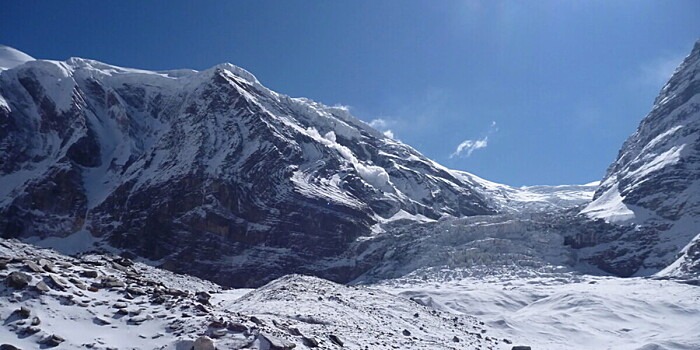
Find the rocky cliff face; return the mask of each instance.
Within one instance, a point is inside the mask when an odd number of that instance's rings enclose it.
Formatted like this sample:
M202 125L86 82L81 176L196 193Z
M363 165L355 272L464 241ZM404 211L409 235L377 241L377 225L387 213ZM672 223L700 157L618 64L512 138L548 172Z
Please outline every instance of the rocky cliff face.
M138 255L177 272L186 272L230 286L254 286L291 272L312 273L338 281L346 281L362 272L350 263L323 267L316 262L337 256L359 237L370 235L374 224L401 214L437 219L443 215L466 216L496 212L466 181L400 142L387 138L350 115L346 109L325 106L309 100L284 96L262 86L249 72L226 63L201 72L186 70L157 72L127 69L79 58L60 61L30 60L24 60L0 69L0 232L2 236L38 240L54 237L90 237L97 244Z
M677 260L686 261L688 252L698 251L687 246L700 232L700 40L660 92L651 111L643 120L636 131L624 144L616 160L609 168L592 202L581 212L591 218L600 219L628 228L615 231L615 237L601 235L600 240L591 244L587 253L598 264L613 272L621 272L620 267L625 266L623 275L657 272ZM687 268L697 257L677 269L693 270Z

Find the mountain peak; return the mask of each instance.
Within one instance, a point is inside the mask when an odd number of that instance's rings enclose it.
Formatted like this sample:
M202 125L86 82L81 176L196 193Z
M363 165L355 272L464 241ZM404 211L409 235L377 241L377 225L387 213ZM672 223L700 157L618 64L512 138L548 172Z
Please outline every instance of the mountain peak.
M27 54L11 47L0 44L0 71L1 71L13 68L26 62L35 60L34 58Z

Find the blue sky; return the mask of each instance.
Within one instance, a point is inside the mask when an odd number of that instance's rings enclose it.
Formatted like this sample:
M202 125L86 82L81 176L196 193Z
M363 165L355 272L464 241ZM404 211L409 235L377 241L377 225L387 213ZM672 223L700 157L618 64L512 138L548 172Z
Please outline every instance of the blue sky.
M700 1L408 1L298 1L47 1L3 1L0 17L0 42L41 58L64 59L72 56L87 57L118 65L150 69L192 68L203 69L225 61L247 68L266 86L288 95L308 97L330 105L347 105L356 116L392 133L399 139L448 167L469 171L493 181L516 185L582 183L600 179L623 143L646 114L664 81L700 37Z

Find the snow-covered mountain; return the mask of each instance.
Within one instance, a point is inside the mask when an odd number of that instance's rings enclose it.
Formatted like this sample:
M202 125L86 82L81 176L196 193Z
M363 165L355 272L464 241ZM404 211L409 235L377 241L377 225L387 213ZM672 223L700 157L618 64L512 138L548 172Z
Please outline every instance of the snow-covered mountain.
M609 168L595 195L594 201L583 209L582 213L588 217L603 220L628 229L619 231L600 232L597 238L588 242L590 256L607 267L610 272L618 272L619 265L629 272L639 274L653 273L672 265L661 274L698 278L700 271L700 41L698 41L657 97L651 111L642 121L637 130L623 145L616 160Z
M65 61L33 60L15 50L4 47L0 77L0 229L4 237L32 237L34 241L50 237L85 237L139 255L175 271L192 273L228 285L260 285L277 276L292 272L309 272L342 281L353 277L353 267L336 266L333 271L316 271L314 261L335 256L358 237L372 235L372 226L398 214L435 219L446 215L459 216L496 213L481 193L445 168L428 159L406 145L385 136L350 115L345 108L325 106L306 99L285 97L264 87L247 71L226 63L201 72L189 70L158 72L122 68L78 57Z
M0 45L0 71L8 69L13 68L26 62L34 60L34 58L20 51L10 47L2 45Z
M0 46L0 236L24 240L0 239L0 316L0 348L23 347L173 349L276 349L309 348L334 349L528 349L527 343L535 349L694 349L700 347L698 313L700 257L700 140L700 41L664 88L653 109L623 147L601 184L512 187L446 168L351 116L346 109L274 93L241 68L226 63L201 72L187 70L159 72L122 68L76 57L65 61L36 60L16 50ZM228 290L214 283L161 270L152 265L201 277L228 286L262 286L257 289ZM608 273L624 276L657 274L653 278L593 276ZM52 247L73 257L34 247L26 242ZM349 283L345 285L295 273L304 273Z

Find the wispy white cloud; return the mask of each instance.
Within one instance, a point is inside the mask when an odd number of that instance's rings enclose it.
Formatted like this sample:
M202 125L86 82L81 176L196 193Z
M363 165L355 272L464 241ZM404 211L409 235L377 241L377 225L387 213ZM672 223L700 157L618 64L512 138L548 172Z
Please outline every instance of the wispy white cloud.
M476 150L486 148L488 145L488 136L483 137L485 138L474 140L465 140L460 143L457 147L455 151L450 155L450 158L459 157L469 157Z
M497 123L493 120L488 130L484 136L478 139L468 139L463 141L458 145L453 153L448 158L463 157L470 157L474 151L488 147L488 140L489 136L498 131Z
M387 128L389 123L388 122L388 121L382 118L378 118L370 121L369 124L372 127L378 130L381 130Z
M393 130L389 128L393 125L396 125L397 121L383 118L378 118L370 121L368 124L375 129L381 132L386 137L393 139L395 139L395 136Z

